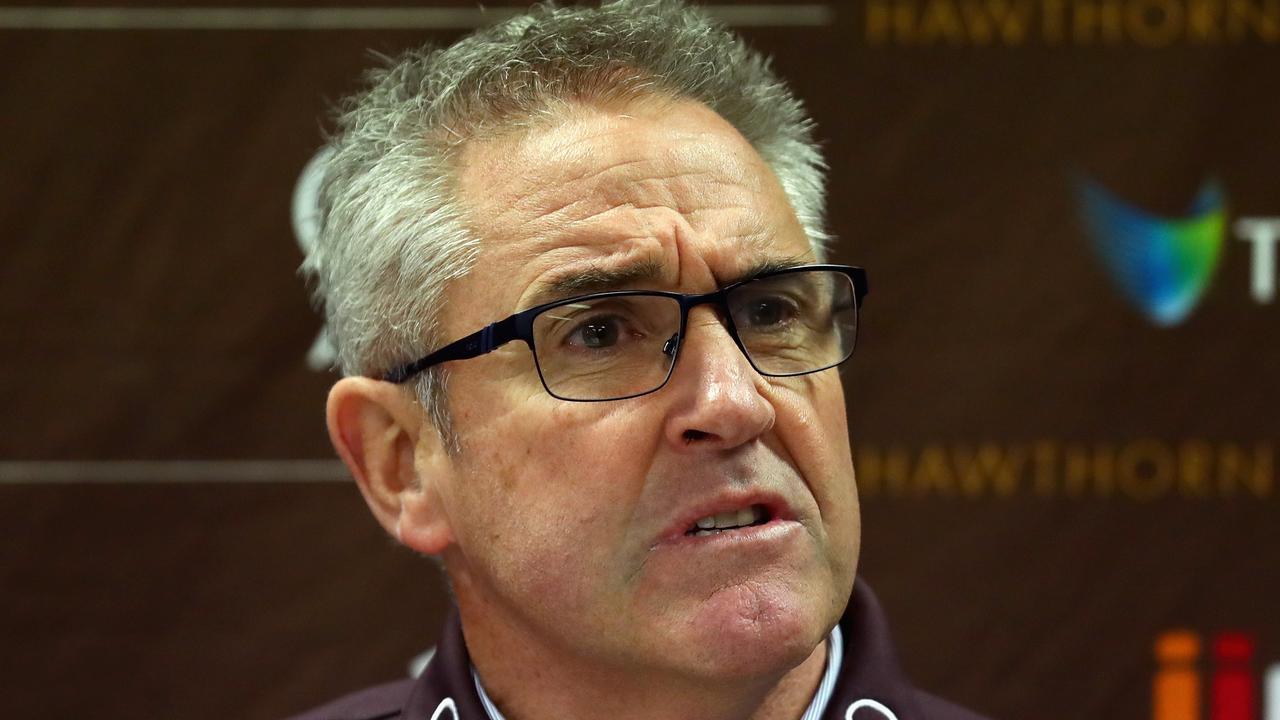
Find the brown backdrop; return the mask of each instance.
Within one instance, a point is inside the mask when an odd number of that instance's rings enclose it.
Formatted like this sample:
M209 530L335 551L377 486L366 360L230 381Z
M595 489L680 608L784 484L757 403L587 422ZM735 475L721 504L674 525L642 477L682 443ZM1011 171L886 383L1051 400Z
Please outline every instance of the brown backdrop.
M1251 245L1226 232L1220 267L1194 315L1176 328L1154 327L1116 291L1076 216L1073 179L1084 174L1152 213L1177 214L1209 177L1224 184L1229 225L1240 217L1280 217L1280 4L1270 0L874 1L831 6L824 26L742 28L809 102L831 161L831 225L840 238L836 259L868 266L872 284L860 348L845 377L866 516L862 570L886 603L909 672L924 686L1000 718L1149 717L1153 639L1167 628L1246 630L1258 639L1257 669L1280 660L1280 531L1275 446L1280 437L1280 307L1250 297ZM326 105L354 88L370 47L383 52L457 37L461 30L117 30L0 28L0 398L0 524L6 531L0 550L0 717L275 718L372 681L400 677L409 658L433 643L444 597L433 566L387 541L331 465L287 465L275 461L330 458L321 406L331 376L308 370L303 358L320 325L294 272L300 260L289 225L289 197L298 172L316 147ZM106 465L117 460L180 461L173 465Z

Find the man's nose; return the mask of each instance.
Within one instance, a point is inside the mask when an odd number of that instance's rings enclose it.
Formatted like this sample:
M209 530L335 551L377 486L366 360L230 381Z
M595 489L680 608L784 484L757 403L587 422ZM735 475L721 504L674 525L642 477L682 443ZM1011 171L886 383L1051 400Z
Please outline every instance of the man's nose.
M775 409L765 396L766 380L755 370L734 341L723 322L710 307L701 306L691 310L673 374L664 390L673 400L663 433L674 448L729 449L750 441L771 429L775 420Z

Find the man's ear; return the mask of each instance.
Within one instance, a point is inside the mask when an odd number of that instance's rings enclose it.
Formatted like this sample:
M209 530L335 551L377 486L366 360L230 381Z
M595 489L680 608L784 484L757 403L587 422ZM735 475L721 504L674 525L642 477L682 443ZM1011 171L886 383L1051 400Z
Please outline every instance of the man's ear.
M440 500L437 484L445 479L440 474L450 472L451 465L438 434L415 397L396 384L362 377L346 377L335 383L328 396L326 416L331 442L353 475L371 511L383 527L405 545L424 554L439 555L452 541L452 532ZM424 454L421 474L417 462L420 453Z

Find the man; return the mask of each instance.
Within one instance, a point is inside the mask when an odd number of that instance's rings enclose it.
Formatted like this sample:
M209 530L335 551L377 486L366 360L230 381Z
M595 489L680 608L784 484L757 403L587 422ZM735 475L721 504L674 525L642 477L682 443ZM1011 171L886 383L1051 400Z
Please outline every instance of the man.
M303 718L620 719L975 718L972 714L915 690L900 676L875 599L855 580L860 526L838 364L850 355L866 276L857 268L823 265L823 172L804 110L761 57L698 12L670 2L623 2L592 10L541 8L441 49L410 53L370 76L370 88L345 105L326 165L319 241L308 259L346 377L333 386L326 411L331 438L379 522L404 545L443 562L457 605L437 652L420 678L358 693Z

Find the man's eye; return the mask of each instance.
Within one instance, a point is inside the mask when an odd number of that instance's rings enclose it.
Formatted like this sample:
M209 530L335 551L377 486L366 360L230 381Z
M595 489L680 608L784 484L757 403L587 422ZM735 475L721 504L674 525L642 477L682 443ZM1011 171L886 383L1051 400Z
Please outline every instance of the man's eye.
M794 319L796 312L794 305L781 298L764 298L751 301L744 310L744 314L747 326L751 328L763 329L784 325Z
M581 323L571 331L567 338L567 342L571 345L594 349L599 349L611 347L617 344L620 332L620 323L617 317L596 317Z

